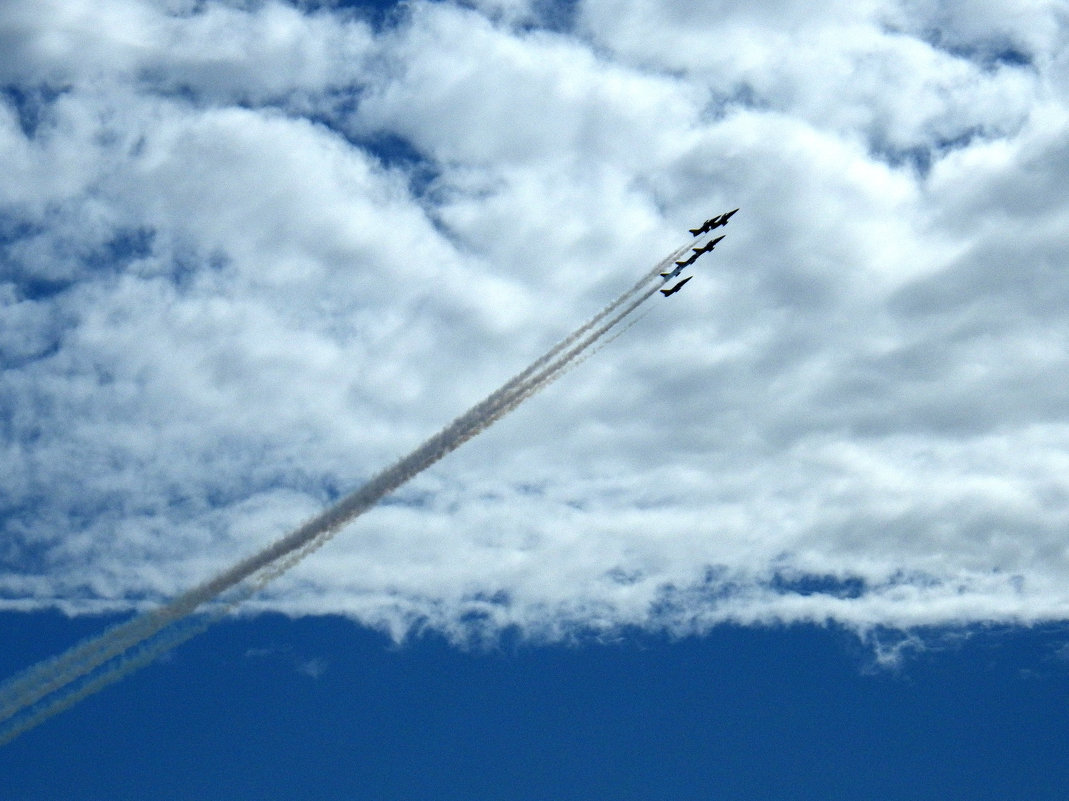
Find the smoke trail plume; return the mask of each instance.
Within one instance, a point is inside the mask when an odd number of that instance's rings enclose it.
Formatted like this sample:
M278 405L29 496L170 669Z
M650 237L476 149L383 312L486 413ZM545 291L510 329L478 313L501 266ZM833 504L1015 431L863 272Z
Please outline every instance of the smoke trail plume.
M0 686L0 724L0 746L143 665L190 638L331 539L345 525L375 505L378 501L496 422L561 375L569 365L657 291L659 285L649 288L652 278L691 246L690 242L662 260L637 283L523 370L406 456L370 479L367 483L297 529L156 610L137 616L77 645L57 657L40 662ZM203 617L199 625L175 626L229 593L233 596Z

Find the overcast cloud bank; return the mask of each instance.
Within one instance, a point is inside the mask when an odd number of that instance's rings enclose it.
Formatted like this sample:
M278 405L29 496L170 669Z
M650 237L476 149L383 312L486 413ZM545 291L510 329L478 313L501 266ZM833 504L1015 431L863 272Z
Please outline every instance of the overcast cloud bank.
M294 527L410 449L615 296L705 217L741 205L717 251L698 262L686 292L654 307L634 328L509 419L413 483L245 608L304 613L340 612L398 635L428 625L466 639L517 626L529 636L554 638L630 625L694 632L718 622L835 621L858 628L1064 619L1069 611L1069 426L1066 237L1069 227L1066 15L1064 3L768 3L756 8L701 2L683 15L670 4L412 3L370 15L324 4L112 2L6 3L0 11L0 159L9 178L0 187L0 605L89 612L145 607L174 596Z

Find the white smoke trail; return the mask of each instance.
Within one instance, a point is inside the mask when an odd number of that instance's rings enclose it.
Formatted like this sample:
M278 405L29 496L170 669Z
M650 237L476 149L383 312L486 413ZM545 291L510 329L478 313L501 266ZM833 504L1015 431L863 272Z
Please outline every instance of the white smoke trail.
M323 539L311 543L273 564L246 582L225 603L221 603L194 619L190 617L178 621L121 653L109 662L102 663L103 669L82 683L78 680L92 672L88 670L59 686L46 703L35 708L30 705L28 714L17 713L0 727L0 746L7 744L22 734L135 671L150 664L163 654L177 647L202 632L221 619L243 602L292 567L327 541Z
M648 312L644 312L628 321L626 325L615 331L611 336L607 336L599 340L596 346L586 351L580 356L571 361L568 365L551 379L546 385L560 379L565 375L573 371L592 358L625 334L640 321L645 318Z
M12 721L0 730L0 745L15 737L149 662L197 633L334 536L341 527L375 505L380 500L503 417L556 378L580 355L657 291L656 287L643 293L652 278L693 244L689 243L661 261L637 283L525 369L406 456L336 504L286 536L156 610L138 616L72 648L58 657L41 662L0 686L0 721ZM245 583L244 590L199 626L187 626L160 634L163 630L195 614L200 607ZM99 668L106 666L97 676L67 692L62 691ZM33 709L41 700L59 694L38 709Z

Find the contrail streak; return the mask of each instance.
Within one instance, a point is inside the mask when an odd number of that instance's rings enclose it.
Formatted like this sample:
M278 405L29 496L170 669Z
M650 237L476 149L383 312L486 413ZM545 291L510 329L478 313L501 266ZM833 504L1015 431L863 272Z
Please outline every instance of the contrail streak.
M648 288L650 280L694 243L688 243L661 261L637 283L510 380L407 455L331 507L287 535L157 609L138 616L77 645L57 657L43 661L7 681L0 689L0 724L0 746L192 637L232 608L327 542L345 525L375 505L378 501L493 424L561 375L570 364L658 290ZM236 589L235 597L211 612L201 622L163 631L197 613L201 607ZM103 667L96 675L83 682L78 681Z
M17 714L0 728L0 746L7 744L22 734L135 671L150 664L163 654L204 631L266 585L292 567L327 541L325 537L320 541L314 541L275 563L248 581L227 601L194 619L188 617L173 624L126 650L88 680L79 683L80 676L68 681L53 692L47 703L34 709L28 714Z

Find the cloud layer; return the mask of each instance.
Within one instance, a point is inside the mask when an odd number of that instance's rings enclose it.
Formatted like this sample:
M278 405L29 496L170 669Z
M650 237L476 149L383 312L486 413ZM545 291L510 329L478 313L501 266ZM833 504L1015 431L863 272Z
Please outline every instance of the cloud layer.
M1069 610L1069 512L1066 273L1069 77L1065 12L1060 2L988 3L982 14L960 3L697 4L684 15L674 3L412 3L370 11L323 4L114 2L6 3L0 13L0 157L9 178L0 187L0 601L5 608L126 609L172 596L293 527L428 436L625 288L711 214L741 206L722 245L694 268L695 281L529 405L419 479L248 606L297 613L340 612L399 634L427 625L467 638L514 626L534 637L635 625L691 632L725 619L752 622L833 619L858 628L1064 618Z

